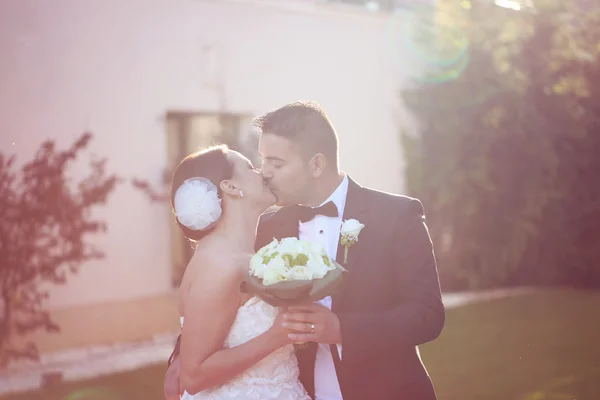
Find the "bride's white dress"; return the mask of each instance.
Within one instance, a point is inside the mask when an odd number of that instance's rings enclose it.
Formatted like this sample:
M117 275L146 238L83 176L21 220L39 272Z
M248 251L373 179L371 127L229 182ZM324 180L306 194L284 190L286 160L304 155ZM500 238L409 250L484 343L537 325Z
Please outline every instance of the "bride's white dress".
M220 386L197 393L192 395L186 392L182 395L181 400L215 400L219 399L278 400L311 400L299 380L299 372L297 359L294 352L294 348L291 344L280 348L240 375ZM229 348L240 345L258 336L266 331L272 326L278 310L257 297L253 297L238 309L236 318L224 343L224 347ZM180 321L183 327L183 316Z

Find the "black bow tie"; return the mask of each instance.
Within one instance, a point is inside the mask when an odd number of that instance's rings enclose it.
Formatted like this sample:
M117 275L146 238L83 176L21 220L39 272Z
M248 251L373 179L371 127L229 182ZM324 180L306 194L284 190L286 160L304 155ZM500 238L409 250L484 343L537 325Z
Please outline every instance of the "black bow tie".
M331 200L325 204L321 206L313 208L297 205L295 210L298 217L301 222L306 222L312 219L317 215L322 215L332 217L338 217L339 215L338 210L335 204Z

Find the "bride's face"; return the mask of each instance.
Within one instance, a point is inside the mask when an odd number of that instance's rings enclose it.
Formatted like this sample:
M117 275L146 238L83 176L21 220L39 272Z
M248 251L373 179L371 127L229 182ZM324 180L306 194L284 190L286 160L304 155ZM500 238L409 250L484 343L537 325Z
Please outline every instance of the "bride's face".
M233 180L235 184L243 193L244 200L251 202L266 209L275 203L275 197L266 184L259 170L253 166L248 159L238 152L230 150L228 153L228 157L234 168L233 176Z

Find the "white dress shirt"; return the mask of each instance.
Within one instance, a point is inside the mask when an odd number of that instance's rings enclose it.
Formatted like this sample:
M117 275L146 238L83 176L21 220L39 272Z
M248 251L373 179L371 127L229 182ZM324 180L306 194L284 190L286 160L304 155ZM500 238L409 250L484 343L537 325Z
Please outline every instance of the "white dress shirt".
M299 239L304 240L321 243L325 248L328 254L332 259L336 259L338 244L339 240L343 214L348 190L348 179L345 175L341 183L328 199L324 201L321 205L331 201L337 206L338 212L338 217L330 217L319 215L305 223L299 222ZM314 371L315 379L315 400L342 400L342 396L336 373L330 346L329 344L318 344ZM332 300L330 296L318 302L331 309ZM339 343L337 347L340 359L342 355L342 347Z

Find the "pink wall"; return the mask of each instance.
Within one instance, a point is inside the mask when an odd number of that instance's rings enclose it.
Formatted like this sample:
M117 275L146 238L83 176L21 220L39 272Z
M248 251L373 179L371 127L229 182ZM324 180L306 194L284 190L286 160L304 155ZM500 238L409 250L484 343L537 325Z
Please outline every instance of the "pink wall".
M87 128L96 133L92 152L110 158L109 167L124 177L141 176L158 182L166 161L163 116L166 110L217 110L220 103L214 85L221 76L225 83L227 111L259 113L297 99L315 99L327 109L341 137L341 161L343 169L365 185L396 192L402 191L402 162L398 140L399 123L410 125L396 98L407 74L391 63L387 21L385 17L314 4L309 1L91 0L7 0L0 2L0 148L27 159L43 139L54 138L65 145ZM81 273L53 292L52 305L56 307L149 296L170 291L168 228L169 211L149 204L145 198L125 184L112 196L110 207L102 211L109 222L109 234L97 240L109 255L104 262L87 264ZM215 49L215 69L210 69L207 48Z

